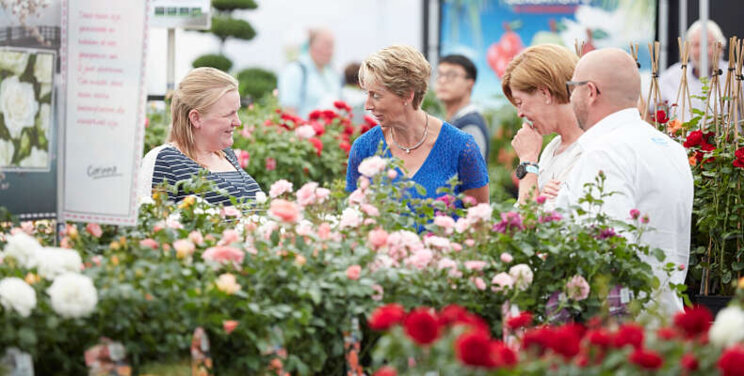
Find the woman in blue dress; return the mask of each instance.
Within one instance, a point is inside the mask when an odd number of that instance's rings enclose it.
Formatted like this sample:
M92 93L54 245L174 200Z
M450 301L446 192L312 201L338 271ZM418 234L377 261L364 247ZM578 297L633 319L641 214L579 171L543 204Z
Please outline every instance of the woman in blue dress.
M437 188L448 186L449 179L456 175L460 183L455 189L455 194L463 193L481 203L489 202L488 175L485 162L473 137L426 113L421 106L430 79L431 67L422 54L412 47L396 45L383 49L367 58L362 64L359 73L360 84L367 93L365 108L371 112L379 124L354 141L351 149L347 169L346 191L351 192L356 190L360 173L358 169L360 163L366 158L376 154L382 142L384 157L402 159L404 169L403 174L426 189L426 194L422 196L412 189L408 193L415 198L438 198Z

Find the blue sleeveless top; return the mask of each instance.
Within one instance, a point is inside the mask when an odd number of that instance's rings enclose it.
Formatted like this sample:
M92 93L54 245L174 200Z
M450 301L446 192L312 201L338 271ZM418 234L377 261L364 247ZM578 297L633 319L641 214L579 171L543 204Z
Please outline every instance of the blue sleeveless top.
M459 130L447 122L443 122L442 128L432 149L423 164L410 180L426 188L426 194L422 196L414 189L409 189L410 198L436 198L442 195L436 192L438 188L447 186L448 179L456 175L461 183L455 189L456 194L471 189L483 187L488 184L489 180L486 164L472 136ZM358 170L359 164L366 158L376 154L381 142L384 158L393 158L385 139L381 128L378 124L353 142L348 161L346 183L346 191L353 192L357 187L357 181L361 175ZM399 180L405 174L399 170L395 181Z

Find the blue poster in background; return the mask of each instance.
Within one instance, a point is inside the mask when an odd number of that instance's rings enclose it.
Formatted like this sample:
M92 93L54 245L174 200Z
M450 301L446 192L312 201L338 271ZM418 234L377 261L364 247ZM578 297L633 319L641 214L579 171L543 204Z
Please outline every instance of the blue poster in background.
M628 51L630 43L639 44L642 77L650 76L650 56L647 43L653 42L656 28L655 22L656 0L442 0L441 5L440 46L440 56L457 53L467 56L475 63L478 70L478 77L473 94L473 100L484 107L498 107L505 103L501 87L501 79L508 64L514 56L529 46L545 43L561 44L573 51L576 42L584 44L584 53L592 49L608 47L617 47Z

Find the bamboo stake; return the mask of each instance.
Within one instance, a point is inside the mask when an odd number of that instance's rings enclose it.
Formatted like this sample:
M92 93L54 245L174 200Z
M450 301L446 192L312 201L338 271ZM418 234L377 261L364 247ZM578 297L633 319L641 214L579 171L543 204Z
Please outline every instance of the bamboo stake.
M638 58L639 50L639 46L636 42L636 44L631 43L629 44L631 56L633 57L639 70L640 70L641 66L641 65ZM645 100L644 101L643 95L639 95L640 104L640 108L646 109L647 107ZM647 114L647 113L641 113L641 117L646 120Z
M577 38L576 40L575 38L574 45L576 55L580 58L583 56L583 51L585 43L583 40L580 44Z
M701 123L703 127L707 124L708 115L711 108L711 98L713 101L712 110L713 108L713 120L715 127L715 134L720 136L720 119L718 115L718 104L720 100L720 89L719 76L721 73L718 67L718 60L720 55L720 51L722 47L720 42L717 42L714 46L714 52L712 62L712 67L710 85L709 91L706 100L704 117ZM719 147L719 138L716 136L716 146Z
M648 112L648 107L650 106L652 99L654 102L654 115L658 110L658 106L661 99L659 88L658 77L659 68L658 64L660 44L658 41L653 43L649 43L648 46L651 58L652 74L652 78L646 102L643 107L643 111L644 117ZM654 116L654 121L657 128L658 128L658 120Z
M725 100L723 98L732 98L733 83L733 79L735 67L736 57L736 47L738 43L738 39L735 35L729 39L729 51L728 66L723 95L721 99L721 108L723 109ZM731 103L729 100L727 108L726 114L730 114Z
M675 101L676 106L674 110L675 116L677 113L677 109L681 108L680 120L684 123L685 121L685 110L687 107L691 118L693 115L690 94L687 79L687 67L689 59L689 42L685 41L683 45L682 39L678 37L678 45L680 53L680 58L682 73L680 82Z

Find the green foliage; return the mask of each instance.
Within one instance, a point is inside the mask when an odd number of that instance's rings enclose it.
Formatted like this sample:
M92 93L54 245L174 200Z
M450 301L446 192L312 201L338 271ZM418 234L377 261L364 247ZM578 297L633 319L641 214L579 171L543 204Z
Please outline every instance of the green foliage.
M254 102L270 93L277 88L277 77L273 72L258 68L251 68L240 71L237 76L239 83L239 89L241 97L250 97Z
M199 57L193 61L192 65L194 68L203 67L212 67L221 70L228 73L233 64L231 60L223 55L211 54L207 54Z
M254 38L256 34L256 32L249 22L242 20L219 16L212 17L212 24L210 32L217 36L223 43L228 38L234 38L244 40L250 40Z
M255 0L212 0L211 2L213 7L219 11L226 12L231 12L235 10L252 10L257 8L258 6Z

